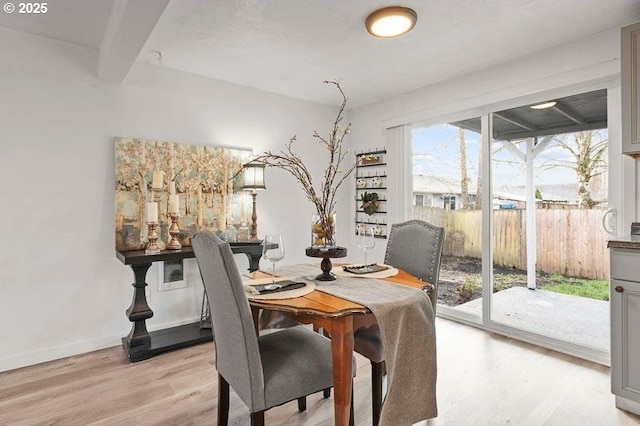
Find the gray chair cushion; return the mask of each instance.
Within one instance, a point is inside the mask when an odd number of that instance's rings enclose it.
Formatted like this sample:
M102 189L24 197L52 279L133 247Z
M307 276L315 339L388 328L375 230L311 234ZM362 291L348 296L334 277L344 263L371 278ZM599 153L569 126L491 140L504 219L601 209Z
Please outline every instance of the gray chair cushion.
M364 326L360 327L356 322L353 327L356 328L354 335L354 350L368 359L377 363L384 361L384 353L379 326L376 324L368 326Z
M294 319L287 315L280 312L268 310L261 310L259 316L259 330L272 329L277 329L293 327L301 324Z
M263 335L259 337L260 354L262 359L265 384L266 406L269 408L297 398L303 396L333 387L332 360L330 342L327 338L304 327L298 326Z

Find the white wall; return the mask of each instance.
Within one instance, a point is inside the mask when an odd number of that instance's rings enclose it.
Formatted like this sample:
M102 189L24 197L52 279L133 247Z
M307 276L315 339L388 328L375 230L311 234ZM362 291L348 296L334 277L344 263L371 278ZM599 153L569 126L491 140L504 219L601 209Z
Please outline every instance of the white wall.
M124 312L131 302L133 273L116 259L114 248L114 168L113 137L126 136L178 142L253 148L255 153L282 148L293 134L299 135L298 150L320 170L322 163L315 161L325 151L309 137L315 128L322 132L333 122L335 109L231 84L143 64L136 65L124 86L101 82L96 77L98 53L94 50L0 28L0 165L0 203L3 212L0 242L0 371L114 345L131 329ZM276 231L284 235L288 262L310 261L303 253L310 240L309 225L312 208L293 178L277 170L267 169L267 190L258 194L258 235ZM194 260L189 260L187 271L188 289L157 293L155 265L148 273L149 303L156 315L147 322L150 330L187 322L199 318L202 290ZM239 265L246 268L247 262L240 254Z
M350 111L353 123L352 140L353 149L358 150L387 145L388 179L390 187L395 185L394 180L411 174L409 156L399 147L388 145L385 128L405 124L422 123L435 124L463 118L476 117L492 110L499 110L547 99L547 96L559 97L603 87L619 89L620 55L619 29L613 29L581 40L568 43L461 77L446 81ZM617 130L610 132L611 137L620 137L620 116L619 111L610 111L609 127ZM410 199L398 192L388 191L389 206L399 203L409 203ZM385 243L379 243L373 251L372 260L383 261ZM388 223L406 220L389 207ZM356 251L355 240L352 236L349 247Z

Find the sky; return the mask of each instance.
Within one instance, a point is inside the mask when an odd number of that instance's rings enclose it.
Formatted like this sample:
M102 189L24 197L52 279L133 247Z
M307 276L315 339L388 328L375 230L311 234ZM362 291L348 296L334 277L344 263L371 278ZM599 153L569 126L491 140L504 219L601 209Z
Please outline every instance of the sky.
M460 157L458 127L447 124L441 124L428 127L415 128L412 132L412 141L413 155L412 160L413 174L419 174L452 177L456 178L460 176ZM577 182L575 171L569 168L561 167L548 168L543 166L561 162L571 162L572 156L554 140L534 161L534 180L536 184L564 184ZM493 181L494 189L526 184L526 170L524 162L507 150L501 147L500 143L493 143ZM465 129L465 134L467 161L467 173L472 182L477 182L479 149L481 141L481 134ZM606 129L598 131L600 137L606 138ZM563 135L564 137L572 139L571 135ZM524 150L523 143L520 150Z

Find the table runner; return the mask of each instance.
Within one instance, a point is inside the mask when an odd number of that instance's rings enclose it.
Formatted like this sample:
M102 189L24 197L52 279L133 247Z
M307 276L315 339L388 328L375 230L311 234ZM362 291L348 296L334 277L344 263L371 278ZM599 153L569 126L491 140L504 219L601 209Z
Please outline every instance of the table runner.
M384 349L387 374L387 392L383 404L380 425L410 425L419 421L437 416L436 391L436 379L437 373L435 328L433 308L427 294L418 289L382 281L378 279L341 277L337 280L330 282L316 282L316 290L337 296L368 307L375 316L381 332L381 337ZM317 267L310 265L292 265L281 267L280 273L296 276L296 279L312 280L317 273Z

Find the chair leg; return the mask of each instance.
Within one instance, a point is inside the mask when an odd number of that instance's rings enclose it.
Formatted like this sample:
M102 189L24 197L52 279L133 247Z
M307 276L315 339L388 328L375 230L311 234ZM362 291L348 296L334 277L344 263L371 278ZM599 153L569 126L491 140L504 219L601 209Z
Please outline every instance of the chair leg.
M227 381L221 376L223 375L218 374L218 417L217 422L218 426L227 426L228 422L229 412L229 385Z
M298 398L298 408L299 412L304 412L306 409L306 397L300 397L302 398Z
M372 388L372 424L376 426L379 424L382 402L382 389L383 373L385 369L385 365L384 361L379 363L373 362L372 360L371 364L372 368L371 372Z
M352 387L351 398L350 411L349 426L354 426L354 395L353 380L352 382Z
M330 397L331 395L331 388L328 388L323 390L323 395L325 399Z
M251 426L264 426L264 410L260 411L251 413Z

